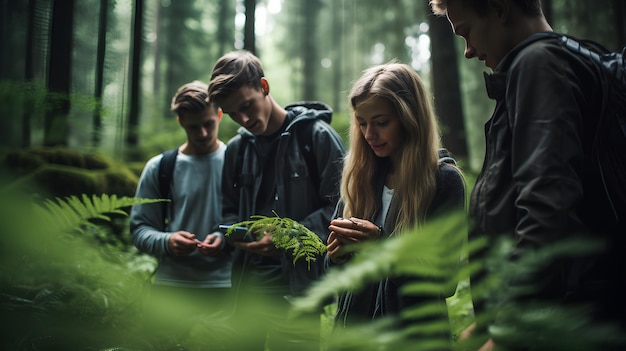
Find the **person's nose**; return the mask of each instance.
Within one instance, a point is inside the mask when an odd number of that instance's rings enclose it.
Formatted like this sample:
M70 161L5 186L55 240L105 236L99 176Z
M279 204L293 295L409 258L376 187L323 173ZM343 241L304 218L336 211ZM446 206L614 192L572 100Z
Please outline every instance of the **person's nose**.
M365 131L365 138L367 142L375 140L376 136L374 129L371 125L367 125Z
M208 136L210 133L209 128L205 127L202 127L200 131L201 132L201 136L204 137Z
M476 51L470 44L466 42L465 50L464 55L467 59L470 59L476 56Z
M246 125L249 120L250 120L249 116L248 116L244 113L238 113L238 115L239 121L241 125Z

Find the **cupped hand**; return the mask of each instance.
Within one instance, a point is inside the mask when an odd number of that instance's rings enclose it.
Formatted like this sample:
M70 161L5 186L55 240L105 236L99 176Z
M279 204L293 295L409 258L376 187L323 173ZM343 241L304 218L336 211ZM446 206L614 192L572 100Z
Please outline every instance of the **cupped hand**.
M223 240L221 236L216 234L208 234L204 241L196 244L198 249L202 254L210 256L217 256L221 251Z
M279 253L279 251L273 243L272 241L272 237L267 231L260 240L249 242L243 242L239 241L234 243L235 246L241 249L245 250L249 252L254 253L265 256L277 256Z
M345 244L378 239L380 236L380 228L373 223L367 220L352 217L348 219L338 218L331 221L328 229L336 234L338 240Z
M171 254L175 256L185 256L189 255L195 251L197 247L196 235L185 231L179 231L170 235L168 242L168 247Z
M340 240L335 232L330 232L327 241L327 255L333 262L338 263L343 262L347 258L347 254L343 249L345 244Z

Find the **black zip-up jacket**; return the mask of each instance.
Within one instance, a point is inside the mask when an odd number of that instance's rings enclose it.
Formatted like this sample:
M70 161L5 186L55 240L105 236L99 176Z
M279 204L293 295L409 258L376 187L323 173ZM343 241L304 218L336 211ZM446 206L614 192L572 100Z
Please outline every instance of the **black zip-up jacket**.
M343 292L339 297L336 318L336 327L346 327L383 317L395 316L400 318L402 312L426 302L435 302L445 306L445 299L453 294L456 286L451 286L449 291L442 291L439 297L430 295L426 296L408 295L401 292L403 287L414 281L425 280L419 277L396 276L385 278L379 282L369 283L356 291ZM465 203L465 186L463 178L459 171L449 164L456 164L455 160L448 156L443 157L440 150L440 162L437 174L437 186L435 195L428 209L426 221L437 216L444 215L450 211L463 211ZM392 234L396 225L395 220L399 211L399 205L398 197L394 196L389 207L381 237L386 238ZM387 171L384 166L377 170L371 190L378 197L378 201L382 201L382 194ZM405 326L412 323L424 323L424 320L416 321L409 318L402 318L401 324ZM343 204L340 200L335 216L339 216L343 211ZM334 265L327 256L326 259L327 269ZM461 250L459 246L458 254L460 262ZM374 222L375 215L370 221Z
M255 141L256 137L242 127L227 145L223 174L223 222L229 224L249 219L253 215L258 214L256 206L263 174L270 174L276 178L276 187L272 209L280 216L290 218L299 222L314 232L325 242L328 235L328 226L339 196L339 185L345 148L342 140L335 130L330 126L332 111L329 106L318 102L305 102L286 106L288 122L280 137L275 158L275 169L264 172ZM323 257L320 257L308 270L307 261L299 260L294 267L290 253L285 253L281 258L282 274L282 281L291 294L298 295L312 280L316 279L323 269ZM301 132L312 131L311 146L317 170L317 176L311 174L298 138ZM233 279L233 284L238 284L242 270L249 269L243 266L249 263L253 254L235 249ZM306 123L313 123L312 127L307 129Z
M531 283L538 289L521 299L563 302L596 302L598 316L620 315L619 319L624 320L626 312L621 294L625 289L624 228L620 227L611 213L595 161L591 155L591 146L600 109L601 90L598 79L592 68L578 55L566 49L555 39L545 39L533 42L531 37L511 51L491 74L485 74L488 95L497 102L492 117L485 123L486 150L484 162L470 199L470 238L485 235L493 240L506 235L516 243L513 259L527 251L551 246L559 241L580 235L608 240L609 246L600 255L554 261L551 266L524 283L509 276L511 285ZM477 302L477 311L484 307Z

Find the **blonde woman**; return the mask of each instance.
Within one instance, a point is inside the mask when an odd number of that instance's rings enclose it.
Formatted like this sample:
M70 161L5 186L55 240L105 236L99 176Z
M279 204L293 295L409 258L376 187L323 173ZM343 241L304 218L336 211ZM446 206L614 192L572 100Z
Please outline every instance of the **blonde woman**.
M349 97L352 109L349 150L345 158L341 186L341 199L337 213L338 218L332 221L329 227L330 233L327 243L328 257L333 264L342 264L352 257L344 247L357 243L388 238L425 222L432 216L448 209L463 209L465 198L465 190L463 178L454 161L448 157L449 162L442 162L439 153L441 149L438 126L431 104L431 98L418 74L407 64L393 62L367 69L353 87ZM353 291L340 296L336 323L341 326L396 314L406 307L417 302L414 297L402 296L398 291L406 279L387 278L357 291Z

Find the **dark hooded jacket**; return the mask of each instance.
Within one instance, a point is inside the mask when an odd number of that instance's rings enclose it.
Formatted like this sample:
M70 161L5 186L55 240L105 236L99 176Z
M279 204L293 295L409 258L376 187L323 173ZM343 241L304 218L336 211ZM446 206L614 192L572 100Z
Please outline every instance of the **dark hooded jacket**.
M618 224L609 207L597 166L591 154L591 147L600 111L601 91L598 78L593 69L578 55L561 46L557 39L544 39L534 42L532 37L516 47L501 61L492 74L484 74L489 97L496 101L495 111L485 125L486 150L484 162L470 199L470 238L486 235L493 244L497 238L506 237L513 240L515 245L514 259L528 250L549 247L562 240L579 236L598 238L610 245L600 254L571 259L555 260L552 265L525 282L509 277L511 286L532 283L536 290L521 299L543 300L563 302L596 302L598 316L616 315L623 320L626 312L621 294L625 289L624 228ZM480 279L479 275L472 278L473 283ZM484 307L477 303L477 313ZM475 258L485 254L481 251Z
M313 231L325 242L328 235L328 226L339 196L339 182L345 148L342 140L334 129L330 126L332 111L329 106L318 102L304 102L286 106L287 111L286 126L280 135L274 159L274 168L270 170L265 169L256 144L258 138L243 128L227 144L223 174L223 222L229 224L247 220L253 215L259 215L257 199L263 182L263 177L275 177L275 189L271 208L281 217L295 220ZM241 274L245 274L243 279L252 274L278 288L281 293L295 295L301 294L303 290L312 280L316 279L323 269L323 258L321 257L309 268L306 261L300 259L294 267L290 253L285 251L279 260L260 256L235 249L233 275L234 287L241 281ZM307 160L301 147L310 148L315 164L316 170L307 169ZM299 141L305 132L313 133L311 138L306 137L306 143Z

